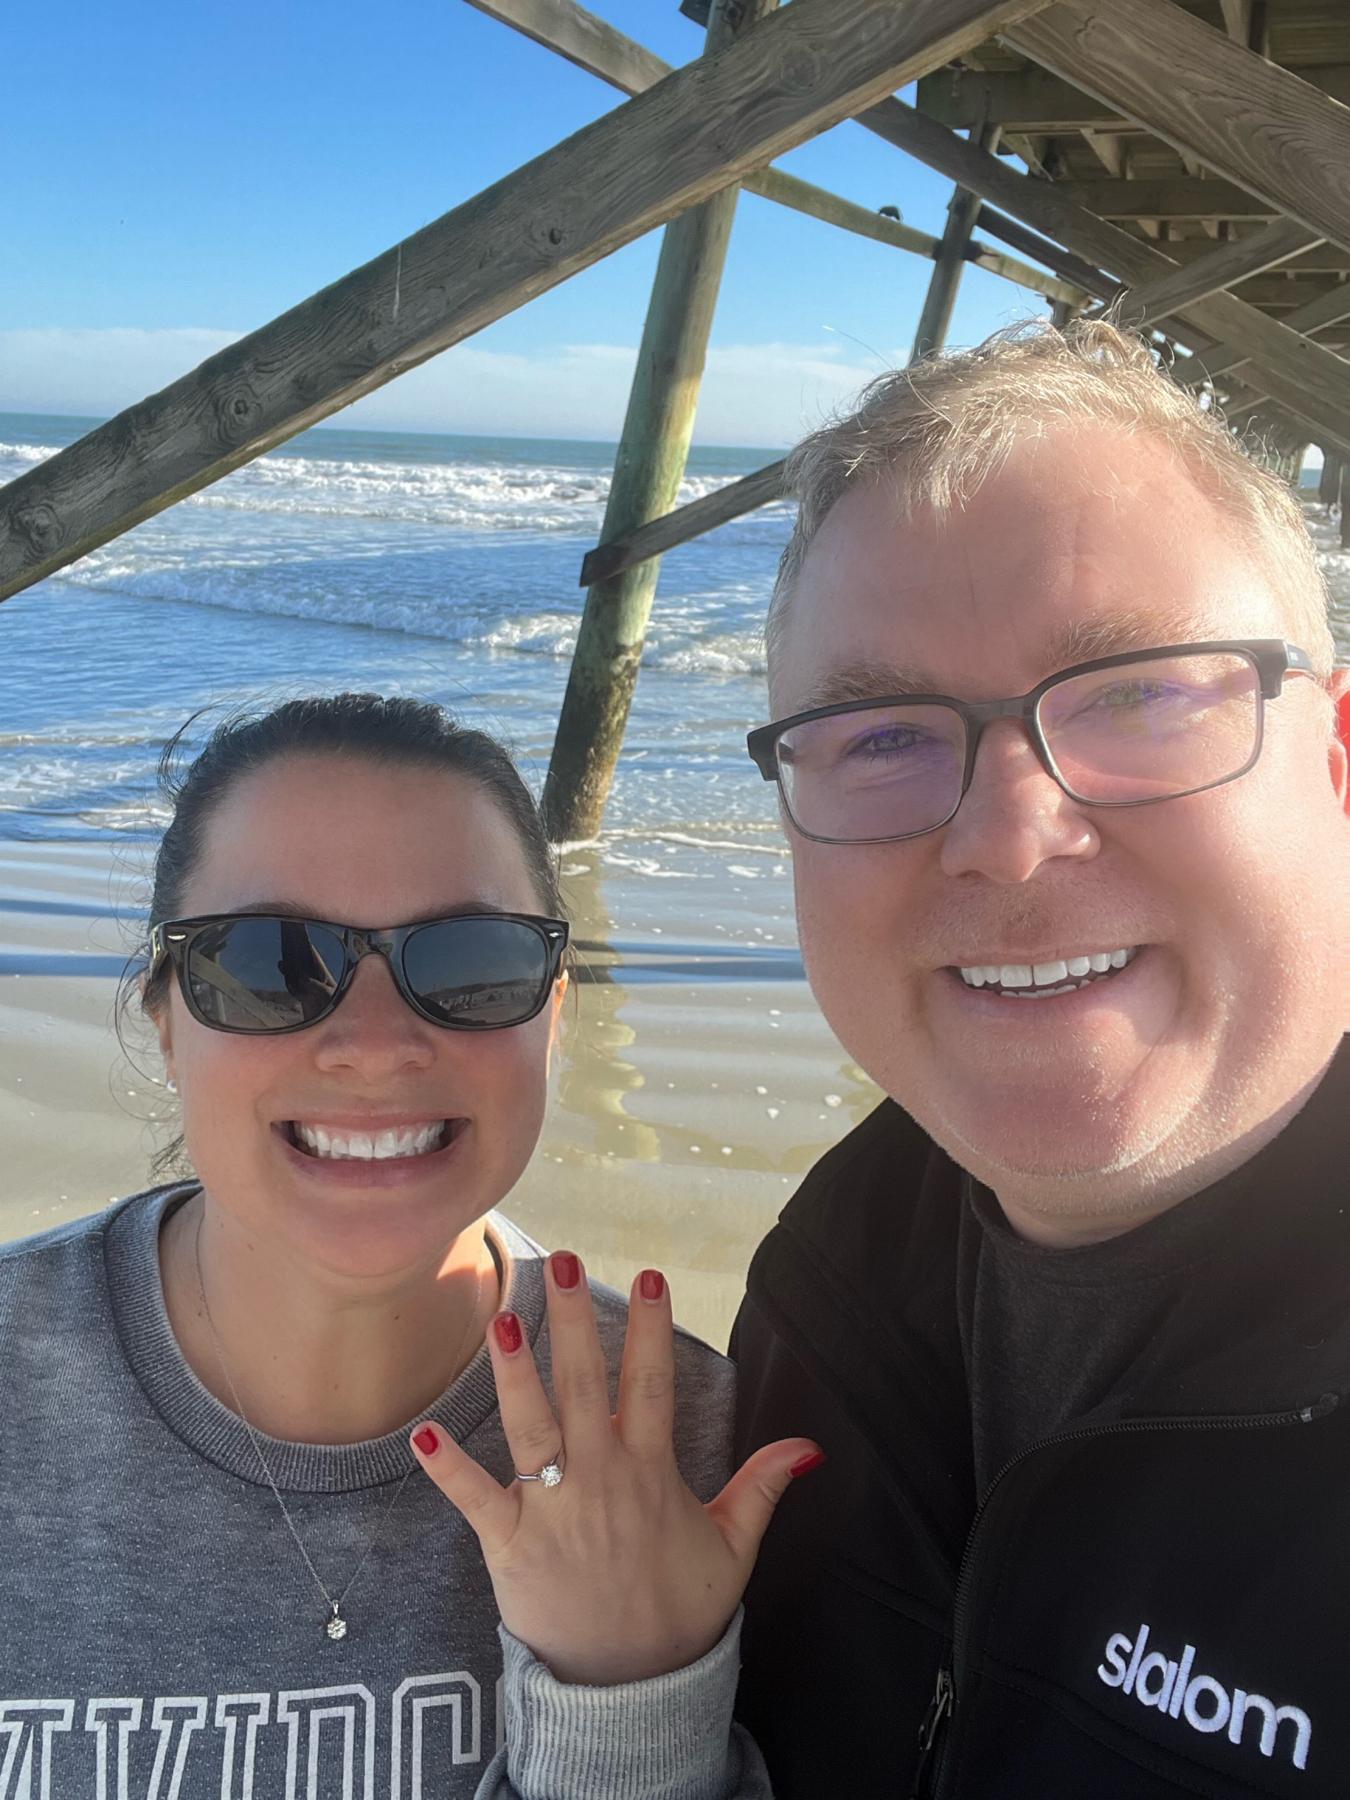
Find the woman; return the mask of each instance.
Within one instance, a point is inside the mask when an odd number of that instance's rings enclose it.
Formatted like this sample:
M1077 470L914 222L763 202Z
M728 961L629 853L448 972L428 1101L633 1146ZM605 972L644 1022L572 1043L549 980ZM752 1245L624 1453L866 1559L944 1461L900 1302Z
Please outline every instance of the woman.
M553 864L534 806L501 747L424 702L346 695L293 703L218 730L180 784L157 860L141 993L181 1106L189 1178L0 1252L0 1795L285 1796L657 1793L717 1796L761 1791L754 1750L729 1732L738 1600L774 1500L814 1447L794 1440L763 1452L706 1508L726 1472L731 1378L722 1358L672 1329L665 1279L649 1270L634 1284L629 1327L619 1298L589 1288L575 1254L544 1255L495 1213L536 1146L567 975Z

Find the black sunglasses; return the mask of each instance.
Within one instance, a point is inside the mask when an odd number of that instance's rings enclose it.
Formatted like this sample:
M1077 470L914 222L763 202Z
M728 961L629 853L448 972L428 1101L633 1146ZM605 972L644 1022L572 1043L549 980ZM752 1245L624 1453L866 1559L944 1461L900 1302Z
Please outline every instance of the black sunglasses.
M274 1034L307 1028L331 1014L349 987L359 961L368 954L383 955L404 1001L421 1017L448 1030L489 1031L525 1023L540 1013L559 974L570 931L566 921L504 912L461 914L388 929L360 928L286 915L239 913L163 921L152 928L150 975L164 956L174 965L188 1013L210 1029L243 1034Z

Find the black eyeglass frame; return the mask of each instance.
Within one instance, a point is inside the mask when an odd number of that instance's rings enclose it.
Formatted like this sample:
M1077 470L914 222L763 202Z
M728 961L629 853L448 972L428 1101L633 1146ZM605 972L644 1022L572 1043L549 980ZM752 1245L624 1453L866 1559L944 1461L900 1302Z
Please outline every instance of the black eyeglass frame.
M804 711L753 729L747 736L747 751L766 781L779 783L781 803L796 832L812 842L847 844L900 842L936 831L952 820L970 787L982 733L989 724L1003 718L1019 718L1041 765L1066 794L1083 805L1119 808L1154 804L1220 787L1248 772L1258 760L1264 743L1264 702L1279 697L1286 674L1317 675L1310 658L1298 647L1280 639L1202 641L1127 652L1083 662L1049 676L1026 694L976 703L948 695L914 693L838 702ZM1116 801L1090 798L1077 793L1057 766L1039 721L1039 706L1046 693L1071 678L1111 668L1193 654L1232 653L1244 655L1256 670L1259 686L1255 741L1251 756L1241 768L1220 779L1178 793ZM965 761L955 802L943 818L917 831L867 838L835 838L806 830L795 817L781 782L777 741L790 730L811 722L847 713L864 713L909 705L943 705L962 719L965 735Z
M152 926L146 980L153 976L161 960L167 957L174 967L185 1006L192 1017L209 1029L236 1035L277 1036L311 1028L332 1014L351 985L358 964L367 954L383 955L401 997L418 1016L443 1029L476 1032L510 1029L530 1021L542 1011L559 976L570 935L569 922L545 916L491 911L452 914L399 927L379 928L355 927L299 915L249 912L212 914L164 921ZM202 930L228 923L256 920L321 927L341 941L344 965L333 992L320 1012L295 1024L278 1026L231 1026L205 1016L192 997L187 968L191 947ZM406 944L421 931L461 921L482 919L528 926L543 942L548 955L537 1004L527 1013L505 1025L448 1019L424 1007L409 983L403 963Z

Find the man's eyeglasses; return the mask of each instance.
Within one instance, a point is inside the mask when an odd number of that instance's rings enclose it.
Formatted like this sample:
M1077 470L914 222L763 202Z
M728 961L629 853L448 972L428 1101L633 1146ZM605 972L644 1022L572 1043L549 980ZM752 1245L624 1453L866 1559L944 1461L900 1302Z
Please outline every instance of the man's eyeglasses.
M283 1033L314 1025L334 1010L349 986L359 960L371 953L384 956L403 999L421 1018L451 1030L484 1031L522 1024L540 1013L559 974L570 928L560 919L501 913L464 914L387 929L366 929L289 916L246 913L213 915L166 921L155 926L151 935L151 972L165 955L173 962L187 1009L201 1024L216 1030L244 1034Z
M996 719L1019 718L1045 771L1074 799L1093 806L1134 806L1201 792L1233 780L1255 765L1262 746L1265 702L1279 697L1286 674L1316 675L1305 652L1278 639L1192 643L1118 655L1074 665L1020 696L977 703L925 693L819 706L749 732L748 752L766 780L778 782L787 814L801 836L826 843L889 842L922 835L950 822L970 785L982 732Z

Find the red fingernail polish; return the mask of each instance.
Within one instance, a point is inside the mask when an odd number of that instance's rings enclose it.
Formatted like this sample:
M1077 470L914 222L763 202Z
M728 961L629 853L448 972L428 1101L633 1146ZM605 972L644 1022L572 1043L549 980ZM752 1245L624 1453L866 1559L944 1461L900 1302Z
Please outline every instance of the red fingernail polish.
M580 1265L577 1256L569 1251L557 1251L550 1257L555 1283L560 1290L569 1291L577 1287L580 1278Z
M505 1312L498 1315L492 1323L499 1347L505 1354L513 1354L521 1348L523 1340L521 1326L518 1318L513 1312Z
M641 1272L639 1279L639 1290L642 1298L648 1301L658 1301L663 1297L666 1285L662 1273L656 1270L649 1269Z
M823 1465L827 1459L824 1450L817 1449L800 1458L789 1470L790 1477L796 1479Z
M413 1434L412 1442L418 1451L424 1456L428 1456L434 1453L438 1446L438 1440L435 1430L428 1426L424 1426Z

